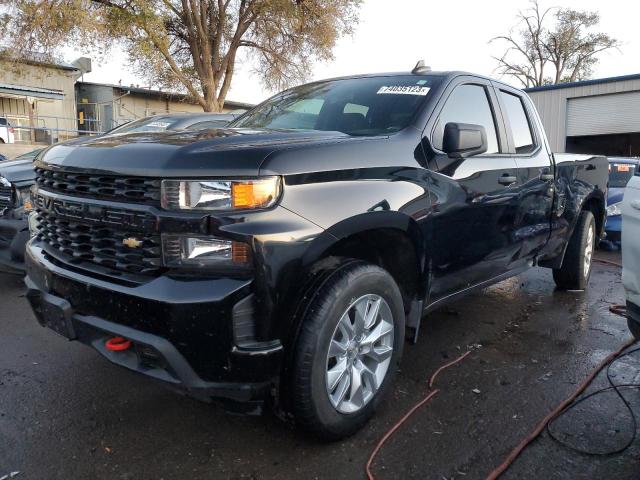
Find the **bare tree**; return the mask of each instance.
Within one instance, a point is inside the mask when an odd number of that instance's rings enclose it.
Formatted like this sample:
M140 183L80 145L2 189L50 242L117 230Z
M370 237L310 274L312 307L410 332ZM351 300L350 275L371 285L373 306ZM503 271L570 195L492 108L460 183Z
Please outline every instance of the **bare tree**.
M53 56L64 46L79 46L104 51L115 45L125 50L134 69L155 85L183 90L196 100L205 111L221 111L231 84L240 52L245 51L257 65L256 77L270 88L279 88L306 79L312 60L331 60L333 47L340 36L350 33L357 20L361 0L11 0L0 16L0 33L7 44L12 45L14 56L23 57L34 51Z
M519 80L523 87L533 87L548 84L576 81L590 77L598 60L598 54L606 50L619 47L619 41L603 33L596 33L589 31L598 25L600 20L599 15L594 12L579 11L566 8L555 8L541 9L537 0L532 0L529 10L519 12L516 26L506 35L495 37L490 41L506 44L506 49L502 56L493 58L498 62L497 71L503 75L511 76Z

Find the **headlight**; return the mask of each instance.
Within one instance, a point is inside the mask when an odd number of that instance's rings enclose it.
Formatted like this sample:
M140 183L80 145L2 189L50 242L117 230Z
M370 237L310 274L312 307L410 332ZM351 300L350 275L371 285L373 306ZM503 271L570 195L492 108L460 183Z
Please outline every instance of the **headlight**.
M281 186L280 177L266 177L256 179L236 180L162 180L162 207L169 210L196 210L212 211L242 209L267 208L275 204L280 194Z
M621 207L621 202L617 202L619 203L612 204L608 206L607 205L606 213L607 211L607 216L617 216L622 214Z
M169 267L229 267L249 267L251 258L249 246L245 243L209 236L169 235L165 233L162 237L164 260L165 265Z

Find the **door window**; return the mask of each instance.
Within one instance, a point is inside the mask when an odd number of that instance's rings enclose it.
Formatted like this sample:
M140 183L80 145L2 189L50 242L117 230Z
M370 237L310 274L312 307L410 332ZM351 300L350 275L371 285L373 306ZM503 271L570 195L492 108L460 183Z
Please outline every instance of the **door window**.
M521 98L519 96L500 90L501 101L505 108L508 122L511 128L516 153L521 154L532 153L536 148L531 129L531 124L529 120Z
M442 151L444 130L446 124L451 122L481 125L485 128L487 137L488 148L486 153L491 154L499 152L498 142L494 116L489 101L485 87L480 85L466 84L457 87L450 96L442 110L439 117L432 140L434 148Z

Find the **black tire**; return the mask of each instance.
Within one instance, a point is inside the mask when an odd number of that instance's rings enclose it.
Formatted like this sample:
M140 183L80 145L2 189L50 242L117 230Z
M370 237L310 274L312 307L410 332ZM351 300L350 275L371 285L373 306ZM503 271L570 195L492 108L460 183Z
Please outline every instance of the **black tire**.
M377 266L360 261L346 260L327 277L311 296L304 311L300 333L296 344L291 378L292 410L296 424L304 430L324 440L337 440L353 434L367 423L392 383L401 358L404 339L405 318L402 298L399 288L389 273ZM329 345L337 330L340 319L357 298L371 294L381 296L386 302L393 318L393 350L388 368L379 388L367 403L354 413L341 413L330 401L326 383L327 357Z
M553 278L558 288L564 290L584 290L588 283L591 273L593 261L593 253L597 236L594 215L589 211L581 211L578 221L568 245L561 269L553 269ZM587 267L585 260L589 235L591 231L591 258Z
M628 323L628 327L631 333L634 337L636 340L640 340L640 323L632 318L627 319Z

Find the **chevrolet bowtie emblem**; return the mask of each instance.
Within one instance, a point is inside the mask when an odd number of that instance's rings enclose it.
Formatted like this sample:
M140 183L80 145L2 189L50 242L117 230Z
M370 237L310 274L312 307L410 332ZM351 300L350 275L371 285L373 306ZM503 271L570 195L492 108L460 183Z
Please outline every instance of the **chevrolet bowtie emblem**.
M141 246L143 242L133 237L127 237L129 238L125 238L122 240L122 244L130 248L137 248Z

